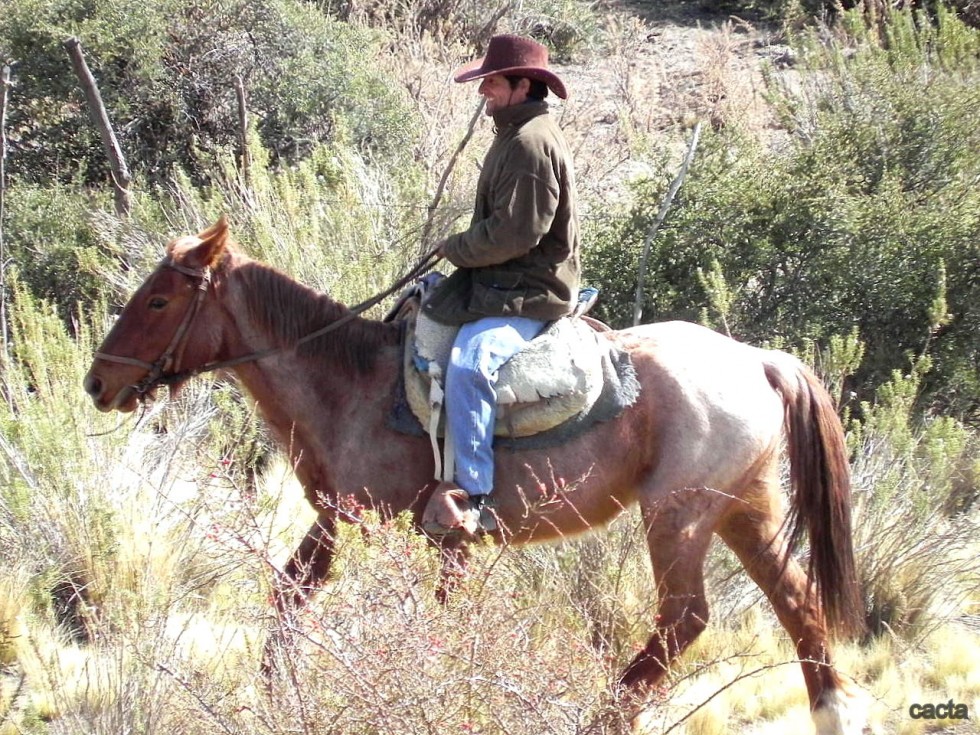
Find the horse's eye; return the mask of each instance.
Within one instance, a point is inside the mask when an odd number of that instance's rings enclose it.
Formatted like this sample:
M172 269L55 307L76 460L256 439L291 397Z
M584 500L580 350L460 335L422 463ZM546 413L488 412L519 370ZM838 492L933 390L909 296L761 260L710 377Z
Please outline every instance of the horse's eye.
M148 305L151 310L161 310L167 306L168 300L160 296L156 296L149 299Z

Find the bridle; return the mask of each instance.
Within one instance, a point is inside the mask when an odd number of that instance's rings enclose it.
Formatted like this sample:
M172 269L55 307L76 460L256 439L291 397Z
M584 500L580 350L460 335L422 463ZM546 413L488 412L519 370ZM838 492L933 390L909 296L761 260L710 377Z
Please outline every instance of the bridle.
M172 385L201 374L258 360L283 351L286 347L274 347L225 360L209 362L195 368L168 373L175 363L179 363L191 325L198 313L212 283L212 271L210 267L196 269L181 265L168 256L158 266L172 269L197 281L196 293L168 345L160 356L153 363L133 358L96 351L94 357L105 361L145 368L148 372L143 379L131 386L139 399L143 402L149 393L159 385ZM393 293L430 270L441 257L437 249L433 249L391 286L380 293L353 307L339 319L297 340L292 346L294 348L332 331L352 320Z
M94 357L105 361L141 367L147 370L146 376L132 387L141 400L154 388L167 380L165 373L175 364L175 355L179 357L183 351L185 339L210 287L212 273L210 267L198 269L189 268L175 262L168 256L160 265L197 280L196 292L170 342L159 357L152 363L135 358L100 352L96 352Z

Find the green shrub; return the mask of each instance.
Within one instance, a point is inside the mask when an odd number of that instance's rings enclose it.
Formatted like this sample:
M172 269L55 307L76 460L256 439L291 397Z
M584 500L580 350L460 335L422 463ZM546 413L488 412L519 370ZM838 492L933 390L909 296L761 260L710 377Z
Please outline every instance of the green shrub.
M491 34L505 32L529 35L550 47L552 60L569 61L587 48L599 44L603 35L603 17L594 4L575 0L539 0L490 6L478 0L405 0L398 2L353 2L349 0L327 0L320 4L327 13L344 21L392 32L404 42L433 40L445 50L451 50L460 44L482 52Z
M145 3L122 0L69 1L10 0L0 18L0 52L14 59L15 86L10 103L11 152L9 170L40 180L72 178L82 163L89 181L105 181L105 158L62 44L69 35L79 36L129 164L150 179L165 182L174 168L188 169L197 180L207 179L214 152L237 142L239 132L235 80L242 80L250 114L265 146L279 159L298 159L322 140L342 140L382 158L404 160L414 126L410 110L376 62L379 51L377 35L333 20L306 4L293 0L253 3L241 0L203 5L185 0Z
M716 273L732 292L726 318L733 335L755 342L776 338L793 345L809 338L823 341L856 328L867 349L865 361L851 383L866 398L912 355L926 350L935 362L926 384L925 400L962 415L976 415L980 404L975 367L980 361L980 285L975 276L980 252L980 191L975 183L980 171L980 134L973 118L980 105L977 58L980 35L947 13L933 27L922 17L896 12L887 27L892 40L886 49L872 33L853 31L839 42L830 33L806 35L800 42L806 65L799 88L791 90L772 83L771 98L791 135L784 148L769 150L734 128L706 136L688 178L653 245L646 287L646 319L716 319L704 273ZM596 243L586 257L590 276L606 288L602 315L620 326L629 319L638 253L669 181L669 172L638 187L634 208L594 235ZM865 28L859 14L847 15L848 27Z
M23 285L34 297L55 305L64 323L69 326L76 316L79 306L97 303L110 295L104 267L110 258L92 225L90 210L111 205L107 198L73 187L57 185L40 186L15 181L6 194L6 220L3 224L6 249Z
M973 599L980 589L980 568L974 546L980 529L974 507L980 488L980 475L976 464L977 436L954 419L940 416L920 422L915 401L930 361L922 359L907 372L898 372L877 390L876 403L864 405L862 423L852 423L848 438L854 455L855 513L854 523L859 575L865 595L870 636L897 632L912 638L932 629L939 622L957 614L962 604Z
M703 9L721 13L737 15L744 18L759 18L767 20L788 20L792 22L815 18L820 20L837 17L843 10L859 9L873 19L887 16L897 7L922 9L932 13L942 12L944 8L954 8L965 24L980 28L980 5L974 0L910 0L910 2L894 3L889 0L707 0L696 3Z

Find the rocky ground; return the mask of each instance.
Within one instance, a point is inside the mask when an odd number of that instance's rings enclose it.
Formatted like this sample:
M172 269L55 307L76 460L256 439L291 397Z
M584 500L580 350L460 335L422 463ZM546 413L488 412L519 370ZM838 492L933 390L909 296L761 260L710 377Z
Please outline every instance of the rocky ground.
M794 73L793 56L777 27L735 17L705 12L692 3L647 1L618 3L608 21L607 48L573 63L556 65L571 94L561 108L562 123L576 151L579 183L587 202L591 195L606 203L622 196L622 181L644 172L643 154L664 146L679 160L697 122L716 129L735 123L769 139L781 134L763 95L763 67L790 79Z

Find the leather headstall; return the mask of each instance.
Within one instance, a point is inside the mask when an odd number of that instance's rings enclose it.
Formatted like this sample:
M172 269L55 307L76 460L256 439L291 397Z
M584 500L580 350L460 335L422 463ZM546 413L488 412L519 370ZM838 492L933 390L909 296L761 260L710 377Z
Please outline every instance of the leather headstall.
M147 375L132 387L142 401L147 393L159 384L167 381L167 371L176 367L185 346L185 339L194 320L199 311L211 282L212 273L210 267L197 269L187 267L175 262L170 256L161 261L161 266L172 269L197 281L197 290L170 342L161 355L152 363L130 357L114 355L97 351L95 357L106 361L147 368Z

